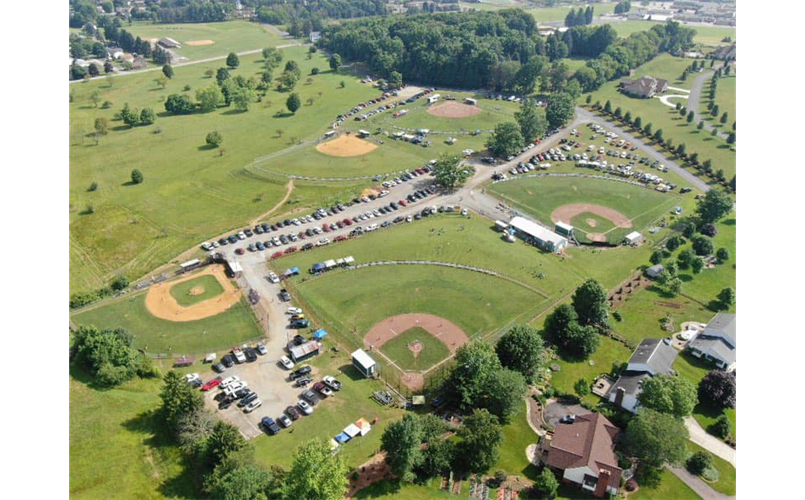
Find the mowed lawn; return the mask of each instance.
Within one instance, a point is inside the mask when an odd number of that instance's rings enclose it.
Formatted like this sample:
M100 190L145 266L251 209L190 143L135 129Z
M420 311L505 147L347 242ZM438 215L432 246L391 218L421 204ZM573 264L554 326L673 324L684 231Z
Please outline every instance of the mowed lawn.
M253 103L248 113L222 107L212 112L171 117L164 110L164 102L168 95L185 93L195 100L195 90L216 84L203 73L223 67L222 60L178 68L164 90L155 84L156 73L146 73L71 85L70 124L70 279L71 293L102 287L116 274L124 274L135 280L196 244L241 225L273 208L284 196L287 178L273 179L255 176L244 168L253 161L303 140L311 142L322 134L333 117L355 104L377 95L377 91L351 77L329 72L327 58L320 54L308 61L304 47L281 49L285 61L294 60L299 64L303 76L295 89L304 104L294 116L284 115L287 94L271 90L261 102ZM300 208L334 197L350 188L342 183L325 186L296 185L289 202ZM152 107L158 115L155 125L129 128L114 118L126 102L132 108ZM242 57L239 68L231 72L233 76L256 77L262 67L261 54ZM111 130L96 144L92 137L96 117L110 120ZM206 133L216 130L223 134L223 152L205 147ZM130 185L130 172L136 168L142 171L145 181L139 185ZM111 101L110 108L94 107L89 95L98 90L100 101ZM309 75L313 66L324 70L318 76ZM99 183L97 191L87 191L93 181ZM315 99L312 105L306 105L309 98Z
M600 205L618 211L631 221L632 228L617 228L610 222L586 212L578 215L571 223L577 224L582 237L588 232L597 232L606 233L609 243L618 243L626 233L644 228L648 223L673 207L678 198L674 193L660 193L655 190L615 181L577 177L536 177L516 179L494 184L489 188L490 192L548 225L553 225L552 212L563 205L579 203ZM586 219L592 219L603 224L593 227L588 224Z
M238 20L224 22L209 23L155 24L144 22L135 22L130 26L123 26L127 31L146 40L153 39L170 38L179 42L182 48L172 49L177 54L193 60L223 55L233 52L241 52L275 46L286 42L277 33L258 23ZM191 45L187 42L213 40L211 45Z
M160 379L135 379L113 389L99 390L88 384L90 378L79 369L72 369L69 381L70 407L70 499L126 498L151 499L194 497L193 480L184 469L183 458L178 446L172 444L153 413L159 406L159 391L162 385Z
M685 143L687 154L698 153L700 161L712 160L714 172L720 169L724 171L726 179L730 179L735 173L736 163L736 153L722 138L712 136L705 130L697 130L695 122L690 124L671 107L665 106L657 98L647 99L631 98L617 91L619 80L605 83L599 90L592 93L592 103L599 101L603 106L609 99L613 110L620 107L624 113L629 110L633 117L641 117L643 126L651 122L654 132L661 127L664 139L672 139L675 145ZM635 77L650 76L669 80L669 86L690 89L696 74L691 75L684 81L679 80L684 69L691 64L691 60L671 56L667 54L662 54L644 65L634 70ZM706 111L705 93L699 108Z
M699 495L688 486L668 469L663 469L659 485L655 488L650 488L640 485L640 489L636 493L630 494L628 498L632 500L700 500Z
M443 342L422 327L414 327L400 333L383 345L379 350L395 363L403 370L425 370L448 357L450 353L448 348ZM415 343L419 343L423 347L416 355L410 346Z
M216 277L211 275L204 275L190 280L173 285L170 290L170 293L180 306L186 307L215 297L224 292L223 288Z
M721 458L711 454L713 457L713 467L719 472L719 478L716 482L708 483L715 490L726 495L734 496L736 493L736 469L732 464ZM691 454L706 450L698 445L689 441L687 445L688 450Z
M71 320L78 325L94 325L100 328L124 328L134 335L134 347L146 349L149 353L191 354L203 354L229 348L244 341L262 337L262 332L245 298L221 314L196 321L182 322L175 322L159 319L149 313L145 305L145 291L117 299L71 316Z

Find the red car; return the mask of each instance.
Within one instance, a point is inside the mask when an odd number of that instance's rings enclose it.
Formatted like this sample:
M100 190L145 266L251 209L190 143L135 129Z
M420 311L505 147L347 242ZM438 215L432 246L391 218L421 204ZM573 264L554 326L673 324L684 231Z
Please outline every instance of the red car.
M345 218L342 222L347 226L351 226L353 223L351 219Z
M219 376L212 379L210 380L202 386L202 391L208 391L216 387L221 383L222 379L223 378Z
M246 252L245 251L243 248L239 248L235 250L235 253L238 255L242 255Z
M323 224L322 227L323 231L326 232L330 232L330 225L328 224Z
M282 251L277 251L279 252L275 252L271 257L274 258L278 258L283 256L284 255Z
M286 249L284 253L287 254L289 254L297 251L297 248L293 246L291 246Z
M398 204L404 207L407 206L407 202L404 200L398 200Z
M345 235L340 235L333 240L336 242L343 241L347 239L347 236Z

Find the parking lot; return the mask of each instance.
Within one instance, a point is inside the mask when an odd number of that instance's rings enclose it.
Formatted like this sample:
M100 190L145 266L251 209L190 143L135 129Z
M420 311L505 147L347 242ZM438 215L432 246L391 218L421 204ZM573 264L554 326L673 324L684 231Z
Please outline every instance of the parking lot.
M276 420L288 406L296 405L302 391L311 387L302 388L294 387L294 383L288 380L289 372L280 365L277 356L270 354L259 356L256 362L237 364L230 368L220 375L223 379L235 375L248 384L248 388L257 393L259 398L262 402L262 406L250 413L246 413L234 403L228 408L224 410L218 410L218 402L214 399L222 390L216 387L204 393L205 404L212 412L216 413L224 420L238 427L242 434L248 439L252 439L264 433L260 426L260 422L263 417L268 416ZM327 374L320 374L314 369L312 375L315 380L320 380L321 376Z

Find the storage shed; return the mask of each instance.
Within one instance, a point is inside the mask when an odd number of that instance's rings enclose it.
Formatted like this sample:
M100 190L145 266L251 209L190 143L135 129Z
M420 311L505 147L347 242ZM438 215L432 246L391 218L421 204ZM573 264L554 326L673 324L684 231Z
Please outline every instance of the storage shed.
M636 231L633 231L625 236L624 243L629 245L636 246L641 242L643 238L642 234Z
M320 343L317 341L310 341L290 349L290 353L292 360L296 363L317 355L318 355L321 347Z
M555 232L558 234L563 236L572 237L574 228L572 225L560 221L555 223Z
M510 226L515 229L518 237L544 250L552 252L557 252L567 246L568 242L566 238L555 233L527 219L518 216L513 218L510 222Z
M361 349L359 349L352 353L352 363L355 368L366 377L372 377L376 372L376 363L366 352Z

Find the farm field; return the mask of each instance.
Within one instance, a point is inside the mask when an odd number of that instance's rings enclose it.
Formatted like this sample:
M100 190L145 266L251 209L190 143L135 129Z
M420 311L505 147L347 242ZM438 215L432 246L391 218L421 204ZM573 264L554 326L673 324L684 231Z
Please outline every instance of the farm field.
M327 127L321 116L336 116L350 103L356 103L377 95L376 91L346 75L339 75L327 71L313 77L310 85L303 80L295 87L303 103L314 98L313 106L303 105L294 117L276 114L285 109L287 94L273 91L243 114L224 107L208 113L174 116L164 113L164 101L169 94L186 92L193 98L196 90L216 83L203 75L206 70L215 70L223 65L220 61L176 68L174 76L163 90L154 83L155 75L147 73L104 81L71 84L73 101L70 105L70 284L72 293L99 288L120 272L134 280L190 247L272 209L285 195L287 178L258 177L243 168L256 159L289 147L289 142L314 140ZM328 186L298 184L287 204L300 208L334 198L351 187L343 184ZM159 117L153 126L128 128L114 118L126 102L133 108L153 107ZM295 47L281 50L285 60L297 60L304 76L314 67L328 68L327 58L319 54L307 61L305 48ZM261 68L261 54L242 57L240 67L231 74L251 77ZM224 155L205 147L204 136L215 129L224 136ZM90 137L96 117L110 120L110 131L97 142ZM135 167L143 171L144 183L130 186L130 173ZM89 96L98 90L101 101L111 101L110 108L94 107ZM99 183L97 191L87 191L92 182Z
M197 321L179 322L168 321L154 317L145 307L145 296L147 292L141 292L116 299L77 313L71 316L71 320L78 325L94 325L100 328L124 328L134 335L134 347L146 349L151 353L194 354L204 354L236 345L262 336L261 330L245 298L224 313Z
M193 61L194 60L217 56L226 55L231 52L241 52L275 46L284 43L283 38L268 28L256 23L238 20L224 22L208 23L154 24L147 22L135 22L130 26L124 26L127 31L146 40L153 39L170 38L181 43L181 47L172 51ZM187 42L198 42L194 45ZM215 42L209 45L209 41Z
M734 42L736 39L736 29L729 27L707 26L697 26L680 23L684 26L689 27L695 30L694 43L713 46L720 45L726 45L727 43L721 41L726 37L731 37ZM650 30L653 26L662 24L661 22L651 21L630 20L626 21L613 20L610 23L620 37L626 37L633 33L637 32Z
M613 110L620 106L624 113L629 110L634 117L640 116L644 125L651 123L654 131L661 127L665 139L672 139L675 144L685 143L688 155L696 151L701 161L712 159L714 171L722 168L728 180L735 174L736 162L736 154L723 139L711 136L706 130L697 131L695 123L689 124L671 107L666 106L655 98L648 100L631 98L617 91L618 81L605 83L599 90L592 93L592 103L599 101L602 105L609 99ZM635 76L651 76L668 80L670 86L689 89L693 79L692 75L684 82L679 79L684 69L690 64L690 60L673 57L665 53L633 71Z
M89 385L89 377L80 370L73 367L69 381L70 413L70 499L123 498L153 499L172 498L190 498L194 497L193 480L184 468L182 455L178 447L166 436L153 412L159 405L160 379L135 379L113 389L99 390Z
M567 222L577 227L578 237L586 238L587 232L603 233L610 244L618 244L627 233L635 230L640 231L653 220L669 210L677 203L678 197L672 193L659 193L651 189L615 181L577 177L544 177L516 179L497 183L490 186L490 192L550 226L554 223L553 212L565 205L580 203L598 205L612 209L629 219L631 227L617 227L613 222L602 217L593 217L587 209Z

